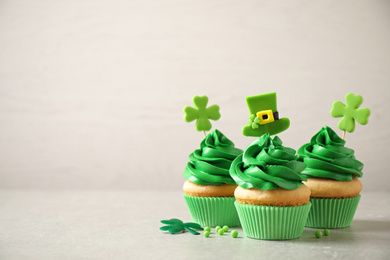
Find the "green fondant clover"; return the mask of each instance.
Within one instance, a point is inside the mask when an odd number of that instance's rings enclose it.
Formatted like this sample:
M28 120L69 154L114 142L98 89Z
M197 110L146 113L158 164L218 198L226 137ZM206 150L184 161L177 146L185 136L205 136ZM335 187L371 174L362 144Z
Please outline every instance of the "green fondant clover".
M166 226L160 227L160 230L169 232L172 234L178 233L183 231L186 230L195 235L199 235L200 233L194 230L203 230L203 229L199 224L190 222L184 223L181 220L173 218L174 219L166 220L162 220L161 223L168 225Z
M355 120L360 124L364 125L368 123L368 119L370 115L370 110L367 108L359 108L363 101L362 96L353 94L349 92L345 97L346 105L339 101L333 102L332 109L330 112L331 116L335 117L343 117L338 124L338 128L341 130L347 131L351 133L355 130Z
M259 128L260 124L258 123L260 123L260 119L258 117L257 118L255 114L253 114L249 117L248 124L252 129L256 129Z
M213 120L217 120L220 118L219 107L218 105L213 105L207 108L208 98L207 96L194 96L192 101L195 107L186 106L183 111L184 113L184 120L187 122L191 122L197 119L195 127L197 131L209 131L212 126L209 119Z

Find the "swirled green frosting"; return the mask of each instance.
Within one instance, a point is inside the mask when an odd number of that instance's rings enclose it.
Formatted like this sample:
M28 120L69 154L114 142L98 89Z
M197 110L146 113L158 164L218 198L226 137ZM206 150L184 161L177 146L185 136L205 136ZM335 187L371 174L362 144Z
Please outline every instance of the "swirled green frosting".
M242 150L234 147L234 143L225 136L218 130L216 129L205 137L205 139L201 142L200 149L198 149L189 155L190 162L188 162L183 174L186 179L194 183L201 185L220 185L227 184L231 185L235 183L229 174L229 169L232 162L237 156L243 152Z
M312 137L310 143L308 143L299 148L298 152L299 160L304 162L307 166L303 173L309 178L328 178L340 181L350 181L354 177L362 177L363 173L361 171L364 165L359 161L355 159L354 152L351 148L344 147L346 141L342 139L329 127L327 126L322 128L319 132Z
M305 176L301 174L306 165L304 163L297 161L296 151L292 148L284 147L280 138L276 136L272 139L268 134L264 134L258 139L251 143L246 149L243 154L237 157L233 162L230 169L230 174L237 184L243 188L257 188L263 190L268 190L275 189L279 187L289 190L293 190L299 188L302 184L302 180L306 180Z

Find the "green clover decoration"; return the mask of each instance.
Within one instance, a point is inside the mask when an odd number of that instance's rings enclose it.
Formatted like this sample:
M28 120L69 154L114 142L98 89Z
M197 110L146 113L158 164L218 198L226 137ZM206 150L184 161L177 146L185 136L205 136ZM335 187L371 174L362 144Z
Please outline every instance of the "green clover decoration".
M197 120L195 125L196 131L209 131L212 126L209 119L213 120L217 120L220 118L219 107L218 105L213 105L207 108L208 98L207 96L194 96L192 100L194 107L186 106L183 111L184 113L184 120L187 122L191 122Z
M250 115L248 122L248 125L253 129L255 129L259 128L260 124L260 119L258 117L257 118L255 114L251 114L253 115Z
M355 120L362 125L366 125L371 112L368 108L359 108L363 101L362 96L353 94L348 92L345 97L346 105L339 101L333 102L332 109L330 112L331 116L335 117L343 117L338 124L338 128L341 130L347 131L351 134L355 128Z
M194 230L203 230L203 229L199 224L190 222L184 223L181 220L173 218L174 219L166 220L162 220L161 223L168 225L160 227L160 230L169 232L172 234L178 233L183 231L186 230L195 235L199 235L200 233Z

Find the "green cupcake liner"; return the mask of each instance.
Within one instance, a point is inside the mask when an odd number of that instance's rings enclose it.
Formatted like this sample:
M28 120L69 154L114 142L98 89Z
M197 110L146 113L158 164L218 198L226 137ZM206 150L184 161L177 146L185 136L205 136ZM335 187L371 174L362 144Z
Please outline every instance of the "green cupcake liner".
M342 199L322 198L310 198L312 205L306 224L307 227L320 228L342 228L350 226L359 203L361 196L360 194L355 197Z
M235 204L241 223L244 232L247 237L266 240L284 240L297 238L302 235L308 214L310 210L311 203L299 206L279 207L242 204L235 202Z
M193 222L200 224L202 226L210 226L208 227L222 226L226 225L230 227L236 226L240 226L240 223L236 209L234 205L235 199L234 197L200 197L188 196L184 194L184 198L190 212Z

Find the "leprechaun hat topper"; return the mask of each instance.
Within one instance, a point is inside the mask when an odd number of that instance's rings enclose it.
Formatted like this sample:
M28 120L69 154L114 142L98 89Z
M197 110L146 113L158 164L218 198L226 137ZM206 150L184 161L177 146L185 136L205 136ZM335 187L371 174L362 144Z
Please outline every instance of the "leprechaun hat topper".
M289 118L279 118L279 113L277 107L276 92L252 96L246 97L246 101L250 114L248 125L244 126L242 131L243 135L247 136L251 136L258 137L268 133L268 134L272 135L277 134L284 131L289 128L290 122Z

